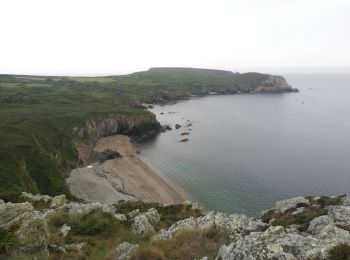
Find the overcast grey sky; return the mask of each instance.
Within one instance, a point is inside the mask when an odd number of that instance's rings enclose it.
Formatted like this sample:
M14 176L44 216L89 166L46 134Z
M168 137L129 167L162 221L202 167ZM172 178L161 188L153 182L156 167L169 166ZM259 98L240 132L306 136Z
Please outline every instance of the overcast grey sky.
M350 0L161 0L22 0L0 0L0 73L33 74L91 74L117 74L146 69L156 66L202 67L246 71L277 72L350 72Z

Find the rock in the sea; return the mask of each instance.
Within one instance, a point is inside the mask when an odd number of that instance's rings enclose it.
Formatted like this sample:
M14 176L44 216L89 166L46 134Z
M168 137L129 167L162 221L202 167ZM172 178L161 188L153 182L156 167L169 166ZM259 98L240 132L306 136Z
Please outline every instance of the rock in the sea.
M172 130L171 126L167 125L166 125L162 128L165 130Z
M116 248L115 255L115 260L128 260L132 258L139 246L138 244L132 244L127 242L123 242Z
M282 212L280 213L284 213L287 211L291 209L295 209L295 208L308 206L310 205L310 201L304 197L298 197L294 198L280 201L277 201L275 204L275 210Z
M16 245L9 258L16 259L48 259L48 252L47 247L49 240L49 233L47 223L44 217L38 212L34 210L33 206L29 203L7 203L0 205L0 227L6 230L10 230L15 233Z
M149 221L146 215L142 214L139 215L134 218L134 219L131 227L133 232L137 234L154 234L155 232L154 228L153 227Z
M190 140L187 138L183 138L185 139L181 139L180 142L188 142Z
M179 124L175 124L175 128L177 129L181 128L181 125Z
M123 214L114 214L114 216L113 214L114 218L120 221L126 221L127 219L127 217Z

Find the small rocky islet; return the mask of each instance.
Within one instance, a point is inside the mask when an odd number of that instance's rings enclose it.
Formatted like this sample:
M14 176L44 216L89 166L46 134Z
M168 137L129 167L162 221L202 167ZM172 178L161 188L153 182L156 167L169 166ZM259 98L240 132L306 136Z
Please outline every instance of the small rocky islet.
M235 259L348 259L336 257L349 253L350 247L350 196L345 195L330 197L298 197L276 202L274 208L264 211L260 217L250 217L240 214L228 214L212 211L206 212L195 203L187 202L182 204L170 205L137 201L120 201L110 205L99 202L68 201L65 195L52 197L47 195L33 195L29 193L8 192L0 194L0 259L119 259Z

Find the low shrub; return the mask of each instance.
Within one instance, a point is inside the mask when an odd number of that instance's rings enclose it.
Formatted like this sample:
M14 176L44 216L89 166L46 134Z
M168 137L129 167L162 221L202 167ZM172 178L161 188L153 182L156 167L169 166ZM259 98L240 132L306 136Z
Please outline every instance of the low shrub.
M349 260L350 258L350 246L345 244L339 244L331 249L329 253L329 259L332 260Z
M0 227L0 255L4 255L8 254L11 250L16 244L16 238L14 233L13 230L6 230Z
M150 260L156 259L160 260L171 259L176 259L187 260L198 259L206 256L210 259L214 259L221 245L228 243L229 235L226 231L213 227L207 230L193 229L184 230L175 235L172 239L166 240L156 240L146 244L141 245L133 258L135 260Z

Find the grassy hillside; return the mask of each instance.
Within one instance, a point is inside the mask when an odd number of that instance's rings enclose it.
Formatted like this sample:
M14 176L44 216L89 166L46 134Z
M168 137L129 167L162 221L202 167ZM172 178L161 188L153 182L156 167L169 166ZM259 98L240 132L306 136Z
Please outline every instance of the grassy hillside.
M103 77L54 77L7 75L0 75L0 191L27 191L52 195L64 193L70 195L64 179L66 174L80 162L73 142L76 138L72 133L72 127L82 126L87 119L100 118L113 114L124 115L129 118L148 118L155 121L154 116L145 110L136 109L135 105L145 102L165 102L172 99L187 97L193 94L204 95L212 91L223 93L249 92L253 90L263 81L267 79L268 75L255 73L237 74L228 71L176 68L156 68L143 72L139 72L128 75Z

